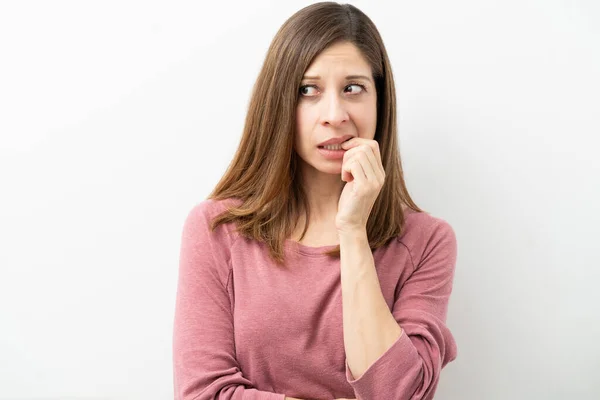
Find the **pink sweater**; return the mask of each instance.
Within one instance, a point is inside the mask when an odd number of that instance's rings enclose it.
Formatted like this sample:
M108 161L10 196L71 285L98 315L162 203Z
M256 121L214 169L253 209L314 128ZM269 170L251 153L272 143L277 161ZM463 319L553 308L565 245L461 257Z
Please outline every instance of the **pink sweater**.
M427 214L407 210L404 234L372 253L384 298L403 332L399 339L357 379L353 377L346 362L343 338L340 261L319 253L336 246L310 247L291 241L286 242L287 269L282 269L269 259L267 245L237 235L234 223L222 224L212 234L208 227L210 219L225 209L226 201L203 200L192 208L183 225L173 337L173 359L175 400L237 399L250 400L283 400L285 396L307 399L351 398L377 400L432 399L443 367L458 356L454 338L445 323L457 256L457 245L454 231L446 221Z

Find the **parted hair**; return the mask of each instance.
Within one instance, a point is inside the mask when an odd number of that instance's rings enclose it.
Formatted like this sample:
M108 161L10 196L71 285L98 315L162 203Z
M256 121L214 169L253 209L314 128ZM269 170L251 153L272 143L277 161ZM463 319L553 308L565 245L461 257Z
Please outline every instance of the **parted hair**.
M237 199L236 206L232 205L213 219L210 226L213 231L220 224L234 222L238 234L268 244L271 258L279 265L284 265L284 244L293 232L302 214L309 221L310 211L298 168L299 158L294 149L295 119L301 81L306 70L317 55L334 43L351 42L358 48L371 67L377 94L377 121L374 139L378 142L385 174L385 181L371 211L366 228L369 243L372 250L382 246L401 234L404 226L404 206L419 212L423 211L412 200L405 185L397 135L397 123L395 86L388 56L379 32L371 19L353 5L333 2L320 2L302 8L285 21L273 38L252 91L241 139L236 152L225 173L207 198L216 200ZM339 245L325 254L334 257L340 257ZM305 224L300 241L308 228Z

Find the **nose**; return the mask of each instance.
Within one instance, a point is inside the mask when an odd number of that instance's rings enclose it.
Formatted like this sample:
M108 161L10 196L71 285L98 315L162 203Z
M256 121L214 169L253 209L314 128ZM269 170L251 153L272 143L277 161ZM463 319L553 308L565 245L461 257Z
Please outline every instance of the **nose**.
M323 97L322 103L322 124L337 127L339 126L349 119L348 113L345 107L344 101L340 99L338 94L333 91L331 91L328 95Z

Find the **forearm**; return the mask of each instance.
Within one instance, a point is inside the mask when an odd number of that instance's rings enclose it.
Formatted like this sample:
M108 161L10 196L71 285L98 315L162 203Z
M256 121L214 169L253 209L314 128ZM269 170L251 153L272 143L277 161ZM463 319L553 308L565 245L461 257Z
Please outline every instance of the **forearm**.
M339 233L341 257L341 281L342 291L344 343L348 367L356 380L399 339L402 331L388 307L381 291L372 253L368 241L366 230L353 230Z

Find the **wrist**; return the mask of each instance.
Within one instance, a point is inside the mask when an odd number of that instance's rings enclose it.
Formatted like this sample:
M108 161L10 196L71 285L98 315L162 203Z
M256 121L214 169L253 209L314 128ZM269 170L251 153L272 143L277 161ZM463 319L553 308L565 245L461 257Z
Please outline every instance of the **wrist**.
M355 231L366 230L366 221L349 220L339 219L336 216L335 223L335 227L338 232L348 232Z
M338 227L337 230L338 237L340 240L347 239L362 239L368 237L366 227L346 227Z

